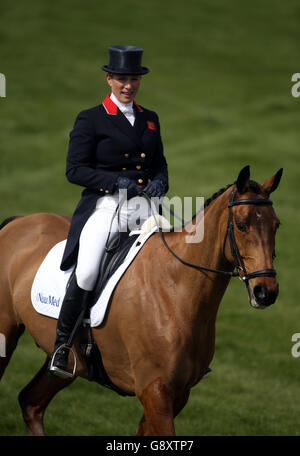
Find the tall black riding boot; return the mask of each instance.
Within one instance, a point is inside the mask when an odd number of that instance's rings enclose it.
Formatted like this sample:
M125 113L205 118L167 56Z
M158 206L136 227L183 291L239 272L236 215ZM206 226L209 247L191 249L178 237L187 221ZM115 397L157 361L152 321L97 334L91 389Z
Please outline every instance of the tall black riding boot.
M64 378L72 378L73 376L66 368L68 361L68 356L74 341L75 335L75 331L73 331L75 325L79 327L79 323L81 323L88 305L88 297L90 292L82 289L78 286L75 273L74 273L67 288L60 312L57 324L57 330L56 339L54 347L54 352L51 359L48 370L49 374Z

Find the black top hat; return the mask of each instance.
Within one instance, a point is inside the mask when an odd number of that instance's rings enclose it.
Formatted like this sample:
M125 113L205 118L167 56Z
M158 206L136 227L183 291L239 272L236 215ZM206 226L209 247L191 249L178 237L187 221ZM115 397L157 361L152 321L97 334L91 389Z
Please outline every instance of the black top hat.
M143 49L135 46L118 45L116 46L109 46L109 64L101 67L103 70L110 73L123 74L134 74L138 75L147 74L150 70L147 68L141 66L141 61L142 57Z

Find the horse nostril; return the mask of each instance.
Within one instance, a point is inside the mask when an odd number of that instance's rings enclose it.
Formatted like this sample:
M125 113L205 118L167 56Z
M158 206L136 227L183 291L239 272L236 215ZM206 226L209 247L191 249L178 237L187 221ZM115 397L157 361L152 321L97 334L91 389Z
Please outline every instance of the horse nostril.
M263 304L265 300L266 302L268 291L267 293L267 289L264 286L260 285L256 285L254 288L254 293L256 300L259 304Z
M254 293L256 300L257 303L261 305L268 306L274 303L278 295L278 285L275 290L269 290L263 285L256 285L254 288Z

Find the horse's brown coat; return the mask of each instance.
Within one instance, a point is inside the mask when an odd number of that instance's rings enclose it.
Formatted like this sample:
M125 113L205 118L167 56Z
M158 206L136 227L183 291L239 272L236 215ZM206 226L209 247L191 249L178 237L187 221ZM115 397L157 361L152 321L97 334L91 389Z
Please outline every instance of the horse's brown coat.
M93 335L101 351L105 368L112 381L123 390L135 393L145 409L138 430L138 435L174 435L174 418L186 404L191 387L199 382L205 373L213 357L215 340L215 322L218 308L230 278L210 272L200 272L179 263L162 244L158 233L150 238L123 277L114 293L107 317L101 327L93 329ZM53 245L66 238L70 222L70 218L53 214L36 214L15 219L0 231L1 262L0 266L1 300L0 332L6 336L7 346L7 358L0 358L0 376L2 375L16 345L23 324L48 357L52 354L56 330L56 321L36 313L31 303L30 294L33 279L42 260ZM183 241L187 233L164 233L170 247L182 258L192 263L216 269L232 271L233 265L228 239L225 248L225 258L222 252L228 214L227 205L231 186L209 204L205 211L205 236L201 243L187 243ZM232 208L235 221L242 219L249 229L246 234L235 229L236 239L248 271L271 268L277 219L271 206L244 205ZM20 394L19 399L25 421L31 434L43 435L43 416L48 403L57 392L68 385L67 381L47 377L46 371L47 361L33 380ZM251 198L268 197L274 185L275 175L259 187L259 193L254 193L245 181L243 193L237 193L237 198ZM278 285L275 277L259 277L251 280L251 287L262 283L269 291L276 290ZM86 366L79 357L77 375L87 377Z

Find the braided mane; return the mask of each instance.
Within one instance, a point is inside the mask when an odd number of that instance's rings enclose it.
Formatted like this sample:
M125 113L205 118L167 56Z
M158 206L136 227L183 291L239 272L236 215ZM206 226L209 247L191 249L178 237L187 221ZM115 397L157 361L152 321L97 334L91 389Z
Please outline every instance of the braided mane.
M206 200L204 204L200 209L192 218L189 222L185 222L183 221L182 227L183 227L192 220L203 210L209 206L211 202L224 193L229 187L233 186L236 182L232 183L234 184L229 184L225 187L222 188L218 191L214 193L211 197ZM259 184L255 181L251 180L249 180L249 190L253 191L254 193L259 194L260 192L260 188ZM170 230L174 232L174 227ZM174 211L170 211L171 213Z
M229 184L225 187L214 193L211 197L206 200L204 204L204 208L208 207L211 202L215 200L218 196L222 195L228 188L235 184L235 181L233 184ZM249 189L252 191L257 194L260 192L260 188L259 184L255 181L251 180L249 180Z
M218 191L214 193L211 197L206 200L204 204L204 208L205 208L213 201L219 196L223 194L229 187L233 185L234 184L228 184L227 186L222 188Z

